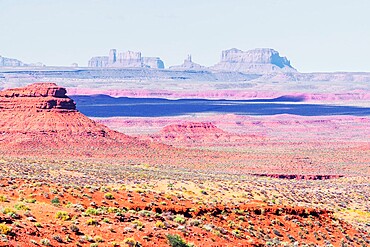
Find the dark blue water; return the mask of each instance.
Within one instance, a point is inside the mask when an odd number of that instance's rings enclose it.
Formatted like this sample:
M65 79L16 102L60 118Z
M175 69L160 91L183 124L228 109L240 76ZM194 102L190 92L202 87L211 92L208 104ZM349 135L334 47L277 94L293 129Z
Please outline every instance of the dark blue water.
M281 97L273 99L245 100L216 100L194 99L187 99L173 100L154 98L130 98L124 97L116 98L105 95L82 96L76 95L71 97L77 103L77 108L84 114L90 117L152 117L175 116L196 113L232 113L242 115L266 115L289 114L304 116L319 116L342 115L365 116L370 116L370 107L335 106L312 104L302 104L303 99L295 97Z

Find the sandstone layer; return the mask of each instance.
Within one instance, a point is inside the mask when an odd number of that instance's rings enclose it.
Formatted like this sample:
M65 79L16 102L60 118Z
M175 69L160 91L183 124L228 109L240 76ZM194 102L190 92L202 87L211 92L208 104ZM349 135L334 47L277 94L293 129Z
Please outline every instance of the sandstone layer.
M59 87L53 83L36 83L29 86L22 88L9 89L4 91L0 92L0 109L7 110L16 108L19 110L23 111L27 109L42 109L71 111L75 111L76 107L74 101L66 96L66 89Z

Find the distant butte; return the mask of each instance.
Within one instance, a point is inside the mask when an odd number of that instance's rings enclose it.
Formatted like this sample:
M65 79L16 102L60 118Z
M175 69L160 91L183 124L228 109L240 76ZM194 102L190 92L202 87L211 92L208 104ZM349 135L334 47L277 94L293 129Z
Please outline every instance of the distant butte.
M128 51L124 52L117 52L116 49L110 49L109 56L105 56L93 57L89 60L88 65L90 67L102 67L125 68L146 68L163 69L164 65L163 61L158 57L142 57L141 52Z
M198 64L193 62L192 59L191 55L188 55L187 59L184 60L183 64L175 66L172 66L168 69L175 70L206 70L207 68Z
M297 72L291 65L289 60L285 57L281 57L278 51L268 48L262 48L246 51L244 51L234 48L222 51L221 61L217 64L211 67L209 69L220 71L234 71L246 73L255 73L259 74L275 72Z

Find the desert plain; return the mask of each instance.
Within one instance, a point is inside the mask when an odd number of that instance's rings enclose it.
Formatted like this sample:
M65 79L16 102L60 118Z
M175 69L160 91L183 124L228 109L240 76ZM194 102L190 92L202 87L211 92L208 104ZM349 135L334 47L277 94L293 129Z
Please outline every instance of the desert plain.
M0 164L0 220L1 246L370 246L370 137L369 82L347 83L345 78L334 78L340 81L292 81L284 76L245 81L191 81L186 79L133 81L116 78L79 78L80 71L65 72L24 70L4 72L0 97Z

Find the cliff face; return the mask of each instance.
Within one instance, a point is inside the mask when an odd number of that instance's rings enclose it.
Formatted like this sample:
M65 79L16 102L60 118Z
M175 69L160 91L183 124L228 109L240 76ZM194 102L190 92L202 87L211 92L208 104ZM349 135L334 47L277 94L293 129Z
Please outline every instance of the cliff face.
M115 132L100 124L88 118L76 110L76 106L73 100L66 96L66 90L53 83L36 83L25 87L5 90L0 92L0 155L25 155L54 157L54 155L84 156L85 155L102 156L111 151L111 154L119 154L125 149L136 153L140 146L147 144L138 142L134 139L123 134Z
M111 49L108 56L94 57L89 60L88 65L90 67L106 67L129 68L150 68L163 69L164 65L163 61L158 57L142 57L141 52L137 52L131 51L117 53L116 49Z
M212 70L227 71L235 71L249 73L254 73L261 74L275 72L294 72L296 71L291 65L289 60L285 57L281 57L278 52L272 49L264 48L260 49L256 49L248 51L243 51L233 48L233 49L222 51L221 61L217 64L211 67Z
M53 83L36 83L23 88L8 89L0 92L0 109L5 110L13 109L22 110L34 109L43 110L58 110L75 111L76 107L74 101L66 96L66 91L64 88L60 87Z

